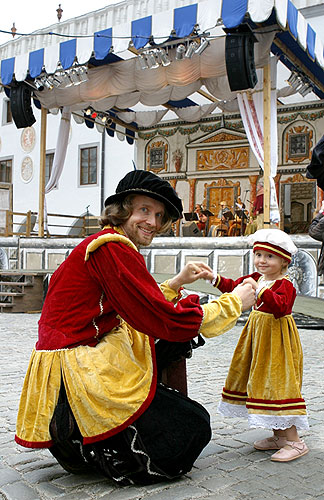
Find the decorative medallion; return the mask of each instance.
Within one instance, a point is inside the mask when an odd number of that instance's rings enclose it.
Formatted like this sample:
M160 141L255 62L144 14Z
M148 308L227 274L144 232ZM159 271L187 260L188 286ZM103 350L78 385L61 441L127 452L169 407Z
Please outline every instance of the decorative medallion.
M225 148L209 150L197 150L197 170L210 170L237 169L248 168L249 164L249 147L238 147L240 148L228 147L230 148Z
M36 133L34 128L32 127L27 127L22 131L21 138L21 145L23 150L28 153L31 152L34 148L36 140Z
M33 176L33 162L31 157L27 156L22 160L21 169L21 177L23 181L27 183L30 182Z

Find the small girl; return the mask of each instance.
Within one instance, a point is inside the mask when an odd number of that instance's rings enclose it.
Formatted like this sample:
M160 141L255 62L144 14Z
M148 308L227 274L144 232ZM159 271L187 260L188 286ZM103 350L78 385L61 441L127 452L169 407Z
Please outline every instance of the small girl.
M256 288L256 303L243 329L234 353L218 409L223 415L232 417L247 416L250 427L270 428L274 431L272 436L253 443L256 450L278 450L271 457L272 461L286 462L299 458L309 451L304 441L299 438L297 429L309 429L305 402L301 394L303 363L303 354L299 336L295 322L291 314L296 295L296 291L287 274L288 265L297 249L288 235L279 229L260 229L248 238L253 241L254 264L257 271L248 276L242 277L235 281L217 275L212 283L223 293L230 292L240 283L250 283Z

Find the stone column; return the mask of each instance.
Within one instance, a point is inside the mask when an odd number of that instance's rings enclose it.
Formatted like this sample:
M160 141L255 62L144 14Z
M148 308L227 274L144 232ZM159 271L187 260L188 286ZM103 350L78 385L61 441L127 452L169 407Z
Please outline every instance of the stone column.
M249 175L250 187L250 200L251 204L249 210L249 211L251 215L253 205L256 199L256 187L259 176L257 175L251 175L250 177Z
M280 182L281 174L277 174L274 178L275 185L276 191L276 193L278 205L279 207L280 190Z
M189 195L189 212L193 211L194 210L195 202L195 191L197 179L189 179L189 188L190 186Z
M179 236L180 234L180 220L179 220L173 225L175 232L175 236ZM175 178L169 180L170 185L172 186L175 191L176 189L177 179Z

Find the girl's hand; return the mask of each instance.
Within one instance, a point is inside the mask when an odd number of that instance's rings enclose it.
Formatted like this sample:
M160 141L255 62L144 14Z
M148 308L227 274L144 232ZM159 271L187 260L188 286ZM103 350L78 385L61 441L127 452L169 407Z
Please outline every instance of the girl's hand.
M252 278L250 277L245 279L244 279L242 283L243 284L251 284L254 290L256 290L258 286L257 282Z
M211 268L206 264L202 262L189 262L180 272L180 273L173 278L168 281L169 288L170 287L176 291L178 291L181 286L195 282L199 279L212 280L213 278L213 272Z
M250 283L246 282L248 283L242 283L235 288L234 289L232 293L240 297L242 301L242 311L244 311L250 309L255 303L256 302L255 297L255 292L253 287Z

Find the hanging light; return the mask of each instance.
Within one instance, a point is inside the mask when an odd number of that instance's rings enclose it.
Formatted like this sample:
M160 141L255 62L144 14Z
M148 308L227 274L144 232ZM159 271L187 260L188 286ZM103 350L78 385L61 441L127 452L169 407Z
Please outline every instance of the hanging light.
M209 41L205 38L201 38L201 42L197 49L195 50L195 54L200 55L202 54L204 50L208 47L209 43Z
M83 65L78 68L78 74L80 81L80 83L84 83L84 82L88 81L88 74L87 67Z
M72 85L73 84L67 72L65 71L60 62L59 62L57 66L56 70L54 74L56 79L59 81L62 87L68 87Z
M146 58L148 66L150 69L154 69L159 67L159 63L156 57L155 56L154 51L150 51L146 54Z
M298 91L301 96L304 97L309 94L312 90L312 86L307 82L306 81Z
M178 60L183 60L185 56L186 48L184 44L179 44L176 49L175 59Z
M68 75L73 85L79 85L81 82L79 78L78 73L76 68L72 67L68 72Z
M287 82L295 91L299 91L299 90L303 85L304 82L301 76L296 72L292 72L292 73L288 79Z
M41 81L46 89L51 90L53 90L54 86L50 79L45 76L44 75L41 79Z
M140 54L138 57L138 60L140 67L142 70L147 69L149 68L145 55Z
M36 88L36 90L41 91L45 90L44 89L44 85L42 81L37 79L34 82L34 84Z
M288 84L293 87L294 84L296 84L296 81L297 83L299 78L297 73L293 72L292 72L287 81Z
M171 64L171 62L167 53L163 48L158 48L160 49L157 49L156 53L158 60L163 66L167 66Z
M185 58L191 59L193 55L194 54L198 47L198 43L195 41L191 41L193 42L190 42L185 53Z
M61 86L61 84L60 80L59 80L54 76L56 75L51 75L47 77L47 78L53 86L53 87L57 88Z

